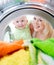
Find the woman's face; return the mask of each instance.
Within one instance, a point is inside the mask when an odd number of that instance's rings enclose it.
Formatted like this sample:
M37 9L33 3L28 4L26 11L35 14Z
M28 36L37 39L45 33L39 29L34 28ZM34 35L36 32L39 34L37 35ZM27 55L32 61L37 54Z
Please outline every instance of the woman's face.
M26 17L27 16L20 16L22 17L18 17L14 22L15 27L19 29L21 29L25 28L27 23L28 23L28 21Z
M32 23L35 31L38 32L42 32L43 31L45 27L44 23L44 19L43 21L40 17L34 17L33 22L34 23Z

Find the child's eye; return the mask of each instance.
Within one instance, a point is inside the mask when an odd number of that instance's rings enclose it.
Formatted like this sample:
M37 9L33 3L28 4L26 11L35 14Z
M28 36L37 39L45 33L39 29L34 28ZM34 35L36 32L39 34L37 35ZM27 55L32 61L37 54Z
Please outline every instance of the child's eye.
M36 20L36 17L34 17L34 20Z
M24 20L21 20L21 22L24 22Z
M42 19L39 19L40 22L42 22Z
M19 21L16 21L17 24Z

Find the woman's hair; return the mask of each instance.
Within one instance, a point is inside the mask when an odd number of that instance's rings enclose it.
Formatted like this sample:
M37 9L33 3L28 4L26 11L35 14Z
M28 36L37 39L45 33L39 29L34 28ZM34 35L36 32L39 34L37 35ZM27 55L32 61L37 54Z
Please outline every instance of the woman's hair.
M45 26L45 30L44 28L43 32L46 36L46 40L48 38L51 38L53 33L53 28L51 24L48 22L46 21L44 22Z
M43 40L47 39L48 38L54 37L54 33L53 35L54 31L52 25L47 21L43 19L43 20L45 27L42 33L40 34L43 34L44 38ZM33 36L34 30L32 23L31 22L30 27L31 36ZM35 34L38 35L38 33ZM36 36L35 35L35 37L36 37Z

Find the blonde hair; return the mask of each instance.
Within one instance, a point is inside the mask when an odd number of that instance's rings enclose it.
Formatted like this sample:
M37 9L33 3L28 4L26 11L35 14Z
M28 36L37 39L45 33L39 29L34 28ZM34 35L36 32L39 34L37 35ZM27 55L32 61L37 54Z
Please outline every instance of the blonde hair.
M53 28L53 32L51 37L54 38L54 30Z
M54 35L52 35L53 33L53 28L51 24L49 22L46 21L44 22L45 26L45 30L44 28L43 34L45 35L45 39L50 38Z

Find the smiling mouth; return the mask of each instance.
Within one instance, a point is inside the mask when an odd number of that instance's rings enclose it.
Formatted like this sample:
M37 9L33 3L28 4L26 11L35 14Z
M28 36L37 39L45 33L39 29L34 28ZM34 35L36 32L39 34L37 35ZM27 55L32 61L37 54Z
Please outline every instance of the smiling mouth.
M25 25L19 25L19 27L23 27Z
M21 27L23 26L18 26Z

